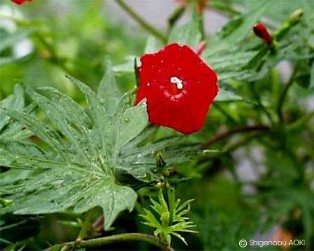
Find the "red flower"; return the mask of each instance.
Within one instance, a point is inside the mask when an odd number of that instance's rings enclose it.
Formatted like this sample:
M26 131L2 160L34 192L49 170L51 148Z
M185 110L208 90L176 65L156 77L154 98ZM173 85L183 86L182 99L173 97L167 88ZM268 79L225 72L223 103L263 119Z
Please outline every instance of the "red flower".
M172 128L182 133L187 134L195 132L199 130L203 127L209 107L213 101L218 92L217 79L217 74L189 47L180 45L175 43L167 46L158 52L153 54L146 54L141 57L141 66L137 67L137 71L140 84L137 94L135 105L146 98L149 119L152 124L160 125Z
M19 5L24 4L22 3L29 1L30 2L33 0L10 0L13 2Z
M253 30L256 36L260 37L266 44L271 44L272 42L272 37L268 31L265 25L260 23L256 23L253 27Z

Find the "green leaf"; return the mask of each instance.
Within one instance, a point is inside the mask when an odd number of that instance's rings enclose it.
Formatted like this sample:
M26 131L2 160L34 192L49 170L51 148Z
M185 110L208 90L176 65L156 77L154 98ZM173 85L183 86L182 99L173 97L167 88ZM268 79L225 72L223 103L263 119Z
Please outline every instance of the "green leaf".
M71 210L75 213L81 213L96 207L102 207L105 219L105 229L109 228L119 213L123 210L132 210L137 197L133 188L116 184L115 170L118 166L121 148L143 131L148 123L145 102L135 107L127 108L126 98L120 99L119 103L114 105L115 109L109 107L109 103L104 104L103 98L108 96L105 90L117 88L111 78L106 79L111 83L104 83L100 92L101 98L96 95L89 87L72 77L68 77L85 95L88 105L87 109L83 109L80 105L54 88L27 89L34 102L40 107L49 121L45 121L41 115L41 119L25 111L25 112L8 109L4 113L31 131L42 141L39 145L32 141L18 142L13 143L6 140L0 141L0 164L12 168L2 175L1 195L4 199L11 200L13 203L1 209L1 213L12 212L19 214L39 214L59 212ZM107 112L106 106L111 109L113 114Z
M258 21L272 4L273 3L269 0L261 2L256 2L253 9L249 12L243 15L243 20L241 23L233 22L227 24L227 26L233 25L232 26L232 28L228 26L228 30L233 30L233 32L229 32L228 36L225 36L224 39L226 43L234 44L239 42L245 38L252 30L253 25Z
M97 96L102 99L105 105L106 110L109 114L113 114L116 111L120 98L122 95L117 85L112 68L111 62L108 60L106 60L106 71L103 78L100 83L98 90Z
M148 116L147 111L146 104L147 103L143 102L138 105L134 107L128 108L123 114L120 119L120 122L118 126L118 129L116 145L116 151L120 150L123 146L134 138L138 135L147 127L148 123Z
M126 58L126 62L122 64L114 66L113 69L114 72L117 73L134 73L134 60L136 59L137 62L139 62L139 58L135 56L129 56L127 57Z
M229 71L230 71L231 68L234 72L242 70L243 66L249 63L252 57L256 56L256 52L247 51L249 52L241 51L236 52L232 50L230 52L226 52L222 54L219 54L211 56L206 56L205 54L205 59L214 69L220 73L222 72Z
M79 173L76 169L69 166L65 174L61 175L56 171L52 170L46 174L46 178L41 175L37 178L49 179L50 183L52 176L59 184L52 187L44 187L40 192L36 192L19 200L19 203L14 203L9 210L13 210L17 214L42 214L65 211L71 207L74 213L81 213L95 207L100 206L103 210L105 218L105 229L109 228L119 212L127 209L131 211L137 196L135 192L131 188L115 184L113 179L99 174L93 173L82 169ZM46 180L41 181L29 179L26 183L26 189L31 191L39 185L46 185ZM57 189L57 193L55 190L51 188Z
M22 125L23 124L16 122L18 121L9 121L8 123L0 133L0 141L6 141L10 142L21 141L33 136L33 133ZM34 109L34 105L31 105L26 108L22 110L25 110L30 112ZM5 114L8 112L6 111L3 113Z
M112 121L112 118L107 116L108 115L106 111L104 106L102 105L101 101L96 95L89 87L77 80L72 77L67 76L85 95L88 104L89 104L91 121L93 121L93 128L92 133L97 135L97 138L94 139L94 144L98 151L101 156L105 156L106 161L108 162L109 166L113 167L112 161L110 157L110 148L113 149L115 136L114 131L114 126Z
M187 138L178 136L171 138L164 139L150 143L142 143L152 134L154 134L156 128L152 126L146 129L137 137L124 146L121 150L118 164L119 168L124 170L139 180L146 181L159 180L160 176L156 171L156 161L155 154L158 152L162 152L165 161L167 166L171 166L197 159L200 153L198 146L186 146L187 142Z
M63 134L65 138L66 137L70 144L68 147L73 151L76 152L78 158L85 164L87 164L89 160L89 156L80 143L80 141L84 139L84 136L90 135L86 133L88 130L88 126L84 122L84 118L88 119L87 115L81 109L79 105L67 98L57 90L47 87L49 88L43 88L38 90L42 90L44 94L40 94L39 91L36 92L30 88L28 88L28 92L37 105L43 109L51 122L58 128L59 132ZM87 146L92 145L85 142ZM89 139L87 136L85 139ZM90 144L92 142L90 139Z
M215 101L225 102L232 101L243 101L243 97L240 96L230 90L225 90L227 89L220 88L217 97L216 96Z
M232 34L243 22L244 18L242 16L234 19L232 19L223 27L222 28L220 32L219 31L219 36L222 38L226 37Z
M140 62L140 61L139 57L133 56L130 56L126 57L126 62L122 64L114 66L112 69L114 72L123 73L134 73L134 62L136 59L136 62ZM153 36L149 36L146 42L144 53L155 53L160 50L162 46L157 39Z
M153 36L149 36L146 42L145 48L144 51L146 53L155 53L160 50L162 46L161 45L158 40L154 37Z
M48 125L41 121L36 119L34 116L27 113L11 110L6 110L6 114L10 116L12 118L19 122L33 132L33 134L37 136L51 147L51 148L56 150L60 155L61 156L63 156L63 147L59 142L58 140L61 140L60 135L59 137L58 133L51 129Z
M143 213L139 215L145 220L144 224L149 226L155 228L154 234L163 242L167 242L167 244L171 245L171 235L175 236L185 243L187 245L185 239L177 232L196 232L190 229L195 227L194 223L191 221L187 215L190 210L190 203L192 200L185 201L184 203L180 204L180 200L175 200L175 190L171 187L167 187L164 189L170 189L170 191L167 190L167 199L165 199L162 189L159 190L158 195L158 202L151 198L150 200L151 204L151 210L145 209L144 207ZM157 219L154 214L158 215Z
M0 112L1 110L0 117L0 133L6 124L7 125L8 122L10 118L3 112L2 113L1 109L9 108L15 110L21 110L24 106L24 93L23 89L20 85L16 85L14 91L13 95L12 95L1 101L0 106Z
M195 13L191 21L182 26L176 27L173 29L169 36L168 43L178 43L188 45L193 49L197 49L199 43L201 39L201 34L199 30L199 25L198 18L196 14Z

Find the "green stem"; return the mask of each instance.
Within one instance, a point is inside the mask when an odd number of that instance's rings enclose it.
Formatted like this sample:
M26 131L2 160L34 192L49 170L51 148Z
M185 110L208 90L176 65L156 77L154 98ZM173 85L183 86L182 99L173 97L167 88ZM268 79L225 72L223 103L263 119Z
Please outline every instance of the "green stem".
M76 247L83 248L93 247L97 247L114 243L130 241L143 241L151 244L155 246L160 248L162 250L168 251L172 251L173 249L165 244L161 242L155 237L151 235L138 233L127 233L123 234L120 234L104 237L86 240L83 240L79 242L75 241L59 244L53 246L45 250L47 251L51 251L60 250L65 247L70 248Z
M168 20L169 27L168 28L168 33L170 33L171 29L175 26L176 22L181 18L184 13L186 9L186 5L182 5L182 3L180 6L176 8L172 14L171 14L169 19Z
M275 123L273 119L271 114L270 113L264 105L261 100L261 99L260 95L256 92L255 86L252 82L250 85L251 88L250 89L258 105L258 106L264 113L272 125L275 125Z
M131 17L135 20L146 30L158 38L164 43L168 42L167 41L167 38L159 31L153 27L153 26L148 23L131 8L122 0L116 0L116 3Z
M78 243L82 240L87 237L88 230L90 229L91 225L91 223L92 211L88 211L86 214L82 227L76 240L77 243L78 241Z
M282 124L284 121L283 112L283 108L284 102L287 96L288 92L294 81L297 70L297 67L296 67L293 72L289 81L285 86L279 98L278 104L277 107L277 113L279 120L280 123Z
M262 137L266 136L265 132L261 131L252 132L252 133L246 137L242 138L234 143L229 144L225 146L222 150L215 154L210 156L209 158L207 157L201 159L200 163L207 161L208 159L212 159L221 156L221 154L228 153L232 152L239 148L243 146L248 146L248 145L251 141L259 139L260 141L262 138ZM237 177L236 180L239 180Z

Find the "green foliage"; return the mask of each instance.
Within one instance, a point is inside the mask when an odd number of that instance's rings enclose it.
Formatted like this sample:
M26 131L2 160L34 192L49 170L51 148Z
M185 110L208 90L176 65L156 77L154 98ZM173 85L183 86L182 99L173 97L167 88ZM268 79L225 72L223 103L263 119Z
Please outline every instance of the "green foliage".
M104 59L106 55L111 57L115 63L122 61L126 54L139 53L144 45L144 35L138 31L130 32L110 18L110 10L101 8L103 1L97 1L89 3L83 1L71 1L54 3L53 1L41 2L36 2L34 9L32 4L25 4L21 6L17 6L9 1L2 0L0 4L1 25L0 26L1 46L6 48L0 52L1 75L0 98L10 95L14 88L14 79L19 79L31 86L53 86L73 97L79 97L80 93L71 82L67 81L63 77L65 73L75 76L95 89L103 75ZM16 57L15 52L19 46L26 49L28 45L22 44L26 41L31 48L28 54L21 57ZM50 12L56 8L61 11ZM131 38L132 43L128 42Z
M113 22L109 8L102 12L103 1L69 1L57 5L61 11L56 12L52 2L33 1L20 6L11 4L24 15L0 17L14 24L14 30L1 29L0 58L1 62L0 109L0 161L1 245L8 250L42 250L50 244L72 241L71 247L84 248L85 241L91 241L94 248L109 245L106 249L150 250L149 243L165 249L172 247L179 250L235 250L239 248L239 239L273 238L274 225L295 239L305 240L306 246L293 247L299 250L312 250L314 241L313 167L314 145L313 107L314 53L313 1L281 1L211 0L206 3L211 10L222 12L228 19L225 25L213 35L207 36L204 29L212 24L195 11L196 0L178 4L169 20L166 40L140 18L136 20L149 35ZM201 39L206 41L206 47L200 57L218 73L220 91L211 108L204 128L195 135L183 136L169 129L148 125L145 102L133 107L136 82L134 67L143 53L154 53L164 46L164 41L187 44L196 50ZM137 247L124 243L111 246L107 238L116 238L122 232L136 232L144 242ZM268 45L253 34L252 27L257 22L264 22L274 39L273 45ZM27 39L33 46L29 54L21 58L16 57L14 52L21 39ZM68 234L58 223L61 219L73 231ZM168 183L155 197L156 184ZM89 83L89 87L72 77L63 78L65 73ZM136 217L136 212L128 213L136 206L142 217ZM150 227L154 229L155 236L142 234L150 231ZM284 71L277 66L283 62L288 65ZM102 224L107 231L114 224L115 229L104 234ZM267 246L258 250L270 250L275 247ZM180 20L185 14L190 15L186 21ZM194 235L185 234L195 230L199 232ZM213 15L204 8L204 15ZM190 197L195 200L190 208ZM176 194L169 185L176 187ZM60 244L55 249L66 247ZM6 6L12 3L2 1Z
M252 212L242 213L238 212L234 212L230 219L226 219L226 215L213 209L208 203L203 209L195 211L197 212L191 217L195 222L199 235L199 237L202 241L203 246L203 250L238 250L239 247L238 242L242 239L249 240L256 229L259 229L260 221L258 215Z
M196 13L194 13L192 20L184 25L183 26L175 27L170 34L168 39L168 43L173 43L177 42L188 45L192 48L196 50L201 39L201 35L199 27L199 22Z
M26 141L13 143L5 139L1 139L1 165L13 168L1 175L7 177L15 169L31 170L33 174L26 179L1 179L1 194L7 199L12 200L12 204L2 209L3 212L14 212L18 214L37 214L59 212L72 208L73 212L81 213L97 206L102 207L106 219L104 228L108 229L119 212L125 209L132 210L137 196L135 192L128 187L118 185L115 180L115 166L118 161L120 149L142 131L148 124L145 103L129 108L125 107L128 96L123 98L113 106L114 104L103 103L102 99L109 97L109 92L104 90L116 88L114 81L104 82L100 85L99 99L90 88L70 76L69 79L85 94L89 109L85 112L78 104L55 89L49 87L36 90L28 88L28 93L36 104L40 107L49 119L50 123L39 120L33 115L11 109L5 110L5 113L31 131L37 137L43 141L46 145L39 145L30 141ZM119 96L117 92L110 92L110 100L117 100ZM107 78L109 74L107 69Z
M186 202L181 203L180 199L175 199L175 192L174 188L166 186L165 190L167 191L167 201L164 197L162 189L159 189L158 196L158 202L151 198L151 210L143 208L144 212L140 216L146 221L143 223L155 229L154 234L157 237L163 242L170 246L171 244L171 235L175 236L185 243L187 245L185 240L178 232L196 232L190 229L196 226L192 223L187 216L190 210L190 203L192 200L184 201Z
M43 142L39 144L30 140L12 142L20 132L8 139L7 133L1 134L0 165L12 168L1 175L1 195L4 201L10 201L9 205L2 208L2 213L11 212L18 214L42 214L58 212L63 212L70 209L76 213L81 213L98 206L102 207L105 218L105 229L109 228L119 212L125 209L132 210L137 196L131 188L119 185L118 173L124 170L135 178L147 181L159 179L156 175L153 153L179 143L177 138L163 140L152 145L136 146L151 134L155 129L148 129L141 134L148 124L145 102L135 107L130 107L130 93L121 97L117 87L108 62L107 70L99 88L97 95L88 87L72 77L68 77L82 92L86 96L87 109L84 109L74 101L57 90L50 87L43 87L36 90L28 86L27 91L34 102L45 114L49 121L44 121L26 112L18 111L23 105L22 87L17 86L15 95L6 99L3 106L4 112L3 120L15 119L8 124L19 124L18 129L26 128L27 132L32 132L33 137L37 137ZM184 162L192 158L187 153L195 150L189 146L186 150L182 149L182 157L169 157L177 150L173 149L167 159L169 164Z
M30 137L32 135L29 130L21 130L23 129L22 125L21 125L17 123L9 123L10 121L10 117L5 114L6 113L2 112L0 114L0 139L10 141L8 140L17 141ZM16 85L15 88L14 94L1 101L0 105L1 105L0 109L5 109L20 110L24 109L25 102L24 97L24 93L23 89L20 85ZM28 110L31 111L32 107L29 107Z

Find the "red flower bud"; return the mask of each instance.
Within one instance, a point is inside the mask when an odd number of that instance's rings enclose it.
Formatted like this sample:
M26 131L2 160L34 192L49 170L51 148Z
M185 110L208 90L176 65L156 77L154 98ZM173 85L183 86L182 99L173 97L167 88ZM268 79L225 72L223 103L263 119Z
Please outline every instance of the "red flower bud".
M22 3L29 1L30 2L33 0L10 0L13 2L19 5L24 4Z
M190 47L181 45L174 43L165 47L158 52L153 54L146 54L141 57L141 66L137 67L139 82L135 104L137 104L146 98L149 118L151 123L172 128L182 133L187 134L195 132L201 129L204 124L208 110L218 92L217 79L217 75Z
M256 36L260 37L265 43L270 44L272 41L272 37L268 31L265 25L260 23L256 23L253 28L253 30Z

